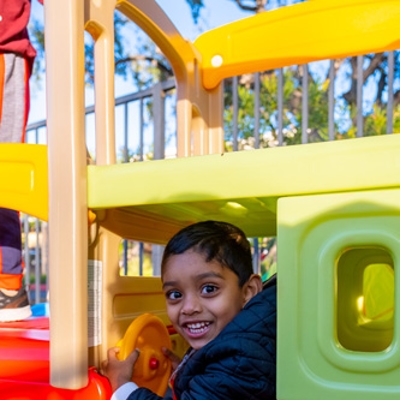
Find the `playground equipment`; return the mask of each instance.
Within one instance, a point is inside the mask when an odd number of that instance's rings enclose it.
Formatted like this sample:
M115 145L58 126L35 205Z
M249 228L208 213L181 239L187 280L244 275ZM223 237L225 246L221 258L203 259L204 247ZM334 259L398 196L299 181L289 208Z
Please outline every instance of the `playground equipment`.
M400 283L398 273L399 168L398 153L400 138L396 135L223 154L221 80L227 76L327 58L397 49L400 37L397 25L400 15L400 3L387 0L325 0L311 1L257 15L205 33L192 44L182 38L155 2L148 0L71 0L67 2L45 2L48 115L48 148L38 145L0 145L2 176L14 177L0 181L0 205L22 211L49 221L50 237L50 330L46 317L0 328L0 391L12 397L27 396L44 399L56 394L62 398L107 399L110 395L109 383L95 371L109 348L123 338L132 321L144 313L152 313L168 326L159 278L118 276L118 242L124 238L163 244L181 227L205 219L222 219L240 226L249 237L277 235L279 248L278 313L278 399L393 399L399 397L399 312L396 307L383 319L371 314L368 287L376 288L371 268L382 272L393 291L389 307L398 301ZM144 30L154 40L172 64L177 82L178 159L116 165L114 132L113 9L118 9ZM84 29L95 39L96 165L86 165L84 130ZM172 348L182 352L186 344L171 331ZM88 208L96 215L88 228ZM271 170L278 171L273 180L267 174Z

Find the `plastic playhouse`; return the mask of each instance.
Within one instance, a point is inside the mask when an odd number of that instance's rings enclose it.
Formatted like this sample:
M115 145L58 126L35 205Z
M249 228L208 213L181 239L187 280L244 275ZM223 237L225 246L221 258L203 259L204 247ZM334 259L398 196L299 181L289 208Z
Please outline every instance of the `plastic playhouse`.
M48 221L50 233L49 264L50 317L34 317L26 321L0 325L0 397L6 399L110 399L111 391L107 380L96 371L108 348L123 340L129 350L142 337L155 337L182 352L186 346L169 325L158 277L123 277L118 274L118 243L124 238L163 244L180 228L197 221L209 219L227 220L241 227L249 237L278 236L278 398L287 400L336 399L397 399L400 394L400 317L398 304L400 292L400 135L389 135L223 154L222 93L221 82L225 77L308 62L397 49L400 42L400 3L392 0L314 0L255 15L205 33L192 43L184 40L154 0L45 1L45 23L48 113L48 145L0 144L0 206L16 209ZM150 36L172 64L176 80L178 158L141 163L116 164L114 128L114 80L113 15L117 8ZM95 41L96 164L87 166L84 121L84 33L86 29ZM141 378L163 392L169 366L158 362L157 341L145 344L147 353L140 370ZM162 326L147 315L156 315ZM140 321L135 328L129 328L134 320ZM94 216L88 224L88 209Z

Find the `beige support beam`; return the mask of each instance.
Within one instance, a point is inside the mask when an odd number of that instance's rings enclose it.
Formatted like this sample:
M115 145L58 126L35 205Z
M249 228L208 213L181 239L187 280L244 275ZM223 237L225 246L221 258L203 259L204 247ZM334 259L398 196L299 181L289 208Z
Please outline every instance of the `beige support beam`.
M115 104L114 81L114 13L115 1L102 0L100 1L87 1L88 6L86 11L85 20L85 28L91 34L94 41L95 89L95 115L96 137L96 165L105 165L115 163L115 115L114 108Z
M87 235L86 160L84 132L84 9L82 0L70 0L66 1L45 1L45 24L47 87L47 114L49 169L49 234L51 238L49 250L49 257L50 322L50 381L53 386L62 388L75 389L84 387L88 381L87 277Z

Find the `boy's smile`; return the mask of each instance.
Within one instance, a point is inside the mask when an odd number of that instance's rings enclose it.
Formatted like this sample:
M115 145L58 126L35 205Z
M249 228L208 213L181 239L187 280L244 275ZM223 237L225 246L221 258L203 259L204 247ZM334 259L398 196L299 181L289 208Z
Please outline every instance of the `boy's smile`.
M163 287L167 302L167 313L176 330L181 334L194 349L199 349L215 338L224 328L241 310L247 301L246 296L246 284L239 288L239 278L231 269L223 266L215 260L207 263L204 255L189 249L186 253L170 256L166 263L162 277Z

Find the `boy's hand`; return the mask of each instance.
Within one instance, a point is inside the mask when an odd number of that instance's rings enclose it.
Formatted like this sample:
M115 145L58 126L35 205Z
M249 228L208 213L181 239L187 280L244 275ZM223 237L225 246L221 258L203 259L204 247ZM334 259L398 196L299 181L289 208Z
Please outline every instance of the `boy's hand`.
M107 355L107 360L103 361L101 366L101 370L102 374L108 378L111 384L114 393L119 387L128 382L131 382L133 372L133 368L140 354L140 350L136 349L124 360L120 360L116 357L119 352L119 347L113 347L108 350Z
M164 355L165 356L171 361L172 367L172 371L176 371L175 370L179 365L181 361L180 357L167 348L166 347L162 347L162 349L161 349Z

